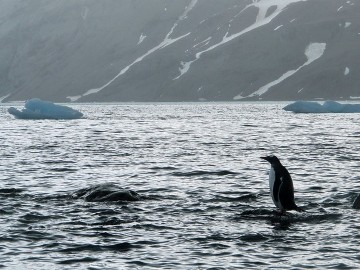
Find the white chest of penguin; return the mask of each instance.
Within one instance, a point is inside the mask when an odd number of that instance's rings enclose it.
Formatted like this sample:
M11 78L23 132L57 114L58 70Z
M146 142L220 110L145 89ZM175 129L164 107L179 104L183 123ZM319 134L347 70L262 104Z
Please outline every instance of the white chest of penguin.
M274 168L271 165L269 172L269 184L271 196L273 201L275 205L275 206L280 207L280 203L278 199L276 202L275 195L277 198L278 194L274 194L274 186L276 177Z
M272 197L273 197L273 191L275 180L275 171L272 166L270 166L269 175L269 185Z

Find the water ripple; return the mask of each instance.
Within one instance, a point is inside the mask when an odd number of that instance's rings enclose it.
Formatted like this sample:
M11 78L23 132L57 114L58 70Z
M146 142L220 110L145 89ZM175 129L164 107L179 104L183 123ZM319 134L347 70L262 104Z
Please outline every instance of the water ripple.
M1 121L0 198L2 202L0 209L0 267L11 269L56 269L115 269L119 268L154 269L331 269L358 269L359 263L358 246L360 223L358 211L353 205L360 192L358 141L360 130L357 117L346 115L296 115L283 112L281 104L263 103L201 103L191 104L72 104L87 115L86 119L71 121L32 121L14 120L6 116L6 105L0 105L4 112L0 115ZM290 212L281 216L275 209L269 193L267 174L269 166L258 157L271 153L278 155L293 176L296 203L305 209L304 213Z

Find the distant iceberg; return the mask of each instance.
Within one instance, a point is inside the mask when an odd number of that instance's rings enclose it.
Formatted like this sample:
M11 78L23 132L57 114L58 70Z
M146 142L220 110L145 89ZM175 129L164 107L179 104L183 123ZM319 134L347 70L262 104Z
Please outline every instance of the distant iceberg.
M14 116L19 119L78 119L84 116L82 113L76 110L66 106L60 105L55 104L51 102L42 100L37 98L34 98L26 101L25 106L21 111L13 107L8 108L8 112Z
M360 104L342 104L338 102L334 101L326 101L322 104L317 102L305 101L297 101L295 102L290 104L284 107L283 109L287 111L291 111L297 113L360 113Z

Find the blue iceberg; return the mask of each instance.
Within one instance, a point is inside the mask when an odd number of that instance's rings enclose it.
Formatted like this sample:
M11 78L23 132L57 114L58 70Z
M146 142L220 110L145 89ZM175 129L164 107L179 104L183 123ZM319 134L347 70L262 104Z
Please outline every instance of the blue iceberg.
M25 107L21 111L13 107L9 107L8 112L14 116L19 119L78 119L83 117L82 113L76 110L66 106L55 104L51 102L42 100L37 98L34 98L29 100L25 103Z
M297 113L360 113L360 104L344 104L334 101L327 101L322 104L317 102L305 101L297 101L295 102L290 104L284 107L283 109L287 111L291 111Z

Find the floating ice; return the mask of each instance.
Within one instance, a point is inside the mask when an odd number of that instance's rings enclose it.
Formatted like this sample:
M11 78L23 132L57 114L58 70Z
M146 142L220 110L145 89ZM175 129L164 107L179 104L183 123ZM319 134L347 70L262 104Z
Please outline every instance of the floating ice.
M19 119L80 119L83 115L82 113L76 110L66 106L58 105L48 101L44 101L37 98L28 100L25 104L25 108L20 111L13 107L9 107L8 112L14 116Z
M342 104L338 102L332 101L327 101L322 104L317 102L305 101L297 101L295 102L290 104L284 107L283 109L287 111L291 111L297 113L360 113L360 104Z

